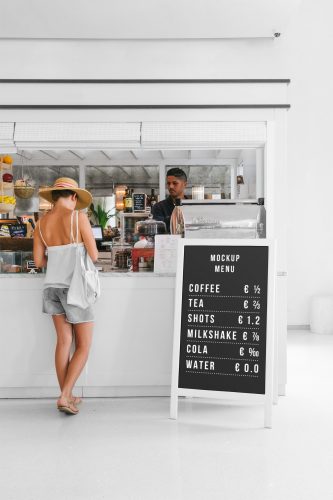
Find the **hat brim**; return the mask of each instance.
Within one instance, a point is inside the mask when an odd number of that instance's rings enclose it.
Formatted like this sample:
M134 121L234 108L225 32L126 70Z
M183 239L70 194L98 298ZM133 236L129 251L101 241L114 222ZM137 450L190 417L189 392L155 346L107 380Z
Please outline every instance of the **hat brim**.
M65 188L76 193L77 195L77 202L75 208L78 210L86 208L91 205L92 201L92 196L90 192L84 189L80 188L71 187L69 188ZM55 188L51 187L49 188L43 188L39 190L39 195L44 199L51 203L54 203L52 196L52 191L58 191L66 189L63 187Z

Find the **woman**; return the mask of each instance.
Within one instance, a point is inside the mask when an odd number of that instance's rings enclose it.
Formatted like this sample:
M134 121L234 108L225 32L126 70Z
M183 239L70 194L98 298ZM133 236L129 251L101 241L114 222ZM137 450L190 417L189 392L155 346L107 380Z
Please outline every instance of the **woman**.
M89 221L85 213L79 211L77 219L75 211L88 207L92 201L91 194L87 191L79 188L77 183L72 178L58 178L52 187L40 189L40 196L53 203L53 208L37 223L34 235L34 260L37 267L47 267L43 292L43 312L52 315L57 337L57 341L55 353L55 365L61 393L56 405L59 410L72 415L79 413L77 406L81 399L73 396L72 390L87 360L92 339L94 317L92 307L85 309L67 304L67 294L74 268L77 247L75 241L79 241L79 247L86 250L93 261L97 262L98 252ZM73 330L75 335L75 352L70 360L70 353Z

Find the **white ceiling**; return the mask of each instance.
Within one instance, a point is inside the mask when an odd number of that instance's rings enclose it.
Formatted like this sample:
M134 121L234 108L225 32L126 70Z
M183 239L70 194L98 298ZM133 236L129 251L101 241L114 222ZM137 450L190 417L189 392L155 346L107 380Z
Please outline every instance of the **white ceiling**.
M121 165L157 165L170 162L186 162L186 164L197 163L201 161L207 162L208 160L212 164L231 165L239 159L241 149L197 149L175 150L147 150L143 149L121 150L81 150L77 149L69 150L58 150L22 150L12 155L15 165L40 166L46 165L63 166L91 165L98 166Z
M193 2L186 0L124 0L120 1L98 0L93 1L87 0L60 0L56 2L49 0L12 0L1 4L1 18L6 21L1 24L1 37L12 38L95 39L209 39L256 37L272 37L275 31L284 32L301 0L197 0Z
M40 184L45 185L51 184L56 177L67 176L79 179L79 166L84 164L85 168L86 183L89 188L109 188L116 184L127 184L135 187L144 185L154 187L159 186L159 166L164 164L166 168L178 165L188 174L189 185L200 183L211 185L224 183L230 166L239 164L240 156L245 150L235 149L219 149L151 150L140 149L126 150L64 150L59 149L55 150L21 150L13 156L15 177L27 174ZM252 150L252 155L256 153Z

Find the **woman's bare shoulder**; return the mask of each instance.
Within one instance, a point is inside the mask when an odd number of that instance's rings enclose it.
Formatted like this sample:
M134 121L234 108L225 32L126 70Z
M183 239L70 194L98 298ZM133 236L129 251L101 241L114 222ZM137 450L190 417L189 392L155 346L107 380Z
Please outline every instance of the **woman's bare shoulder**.
M48 220L52 215L52 211L51 213L50 211L45 213L41 215L40 214L38 221L40 225L40 222L44 222Z
M87 224L90 225L88 217L86 213L84 212L80 212L79 210L78 215L79 222L84 224L87 225Z
M46 213L44 214L39 217L37 222L36 225L37 226L41 228L43 227L45 223L49 218L49 213Z
M88 219L86 212L82 211L78 211L78 215L80 219Z

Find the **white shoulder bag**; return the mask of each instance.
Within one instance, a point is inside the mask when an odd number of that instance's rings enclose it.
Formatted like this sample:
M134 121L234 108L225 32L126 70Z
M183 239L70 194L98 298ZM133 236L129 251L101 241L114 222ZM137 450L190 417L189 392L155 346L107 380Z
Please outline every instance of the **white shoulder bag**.
M76 211L76 244L75 263L74 270L67 297L67 303L84 309L95 303L100 295L100 283L98 271L95 266L85 247L79 246L78 241L78 211Z

